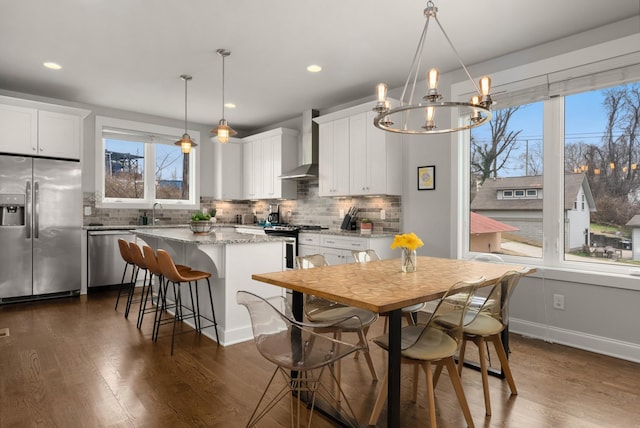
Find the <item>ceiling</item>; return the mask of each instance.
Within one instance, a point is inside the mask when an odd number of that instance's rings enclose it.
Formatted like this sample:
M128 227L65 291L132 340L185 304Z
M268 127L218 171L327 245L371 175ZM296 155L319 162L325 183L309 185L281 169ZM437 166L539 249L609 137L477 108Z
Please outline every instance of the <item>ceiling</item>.
M245 0L0 0L0 89L184 120L184 82L178 78L182 73L194 76L188 87L188 122L214 126L221 117L222 58L215 53L219 47L232 50L225 62L225 101L237 104L235 109L226 109L226 117L233 128L250 131L299 116L303 110L328 108L373 95L376 83L383 81L396 88L403 84L424 22L425 0L287 0L267 1ZM640 0L617 0L613 3L601 0L436 0L438 17L467 66L640 14ZM433 24L427 37L429 56L442 72L458 69L458 61ZM54 72L41 66L44 61L58 62L63 68ZM308 64L322 65L323 71L313 74L305 71Z

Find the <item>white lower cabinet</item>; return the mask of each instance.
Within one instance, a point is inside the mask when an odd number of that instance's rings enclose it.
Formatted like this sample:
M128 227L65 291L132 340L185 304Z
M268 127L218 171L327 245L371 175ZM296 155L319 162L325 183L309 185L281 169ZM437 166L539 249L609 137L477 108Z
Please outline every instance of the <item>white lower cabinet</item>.
M351 251L358 250L374 249L381 258L385 259L397 256L392 253L390 246L393 240L393 236L385 237L368 237L335 235L331 234L300 233L298 240L298 256L304 256L315 254L322 254L329 265L333 265L351 263L355 262Z
M300 233L298 239L298 256L307 256L320 253L319 243L320 241L320 234Z

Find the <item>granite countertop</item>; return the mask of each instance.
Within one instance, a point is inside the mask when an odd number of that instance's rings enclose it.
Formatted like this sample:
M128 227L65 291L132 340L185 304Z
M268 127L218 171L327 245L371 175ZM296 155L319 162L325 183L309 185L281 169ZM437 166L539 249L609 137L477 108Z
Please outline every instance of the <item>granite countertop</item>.
M167 224L145 225L90 225L92 224L83 226L83 230L116 230L153 229L176 228L189 228L189 224ZM233 227L237 226L236 224L216 223L215 227Z
M276 241L280 241L284 238L275 236L263 235L245 234L229 231L228 227L214 226L209 234L196 234L186 227L140 228L133 229L133 233L141 237L148 237L157 238L185 243L189 243L201 245L241 244L252 243L260 243Z
M189 224L162 224L154 226L150 225L87 225L83 226L84 230L92 231L99 230L139 230L141 231L153 229L189 229ZM323 229L320 230L301 230L300 233L311 233L327 235L332 235L350 237L372 238L383 237L392 237L400 232L374 231L370 234L361 234L359 230ZM261 230L265 228L256 224L217 223L212 230L224 228L237 228Z

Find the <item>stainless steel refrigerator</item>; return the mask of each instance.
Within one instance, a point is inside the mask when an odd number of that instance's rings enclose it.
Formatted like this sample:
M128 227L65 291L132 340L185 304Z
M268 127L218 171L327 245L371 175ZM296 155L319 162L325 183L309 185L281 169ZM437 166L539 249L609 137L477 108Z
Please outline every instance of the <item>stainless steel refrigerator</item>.
M81 280L81 245L82 211L81 170L79 162L4 155L0 155L0 303L79 293Z

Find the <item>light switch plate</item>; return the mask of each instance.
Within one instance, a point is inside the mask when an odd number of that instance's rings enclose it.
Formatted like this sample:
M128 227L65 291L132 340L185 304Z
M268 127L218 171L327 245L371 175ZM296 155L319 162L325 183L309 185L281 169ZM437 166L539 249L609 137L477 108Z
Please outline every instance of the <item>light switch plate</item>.
M90 206L85 206L84 209L84 215L86 216L90 216L92 212L92 210Z
M381 209L380 212L380 219L383 220L386 218L386 213L384 209Z

